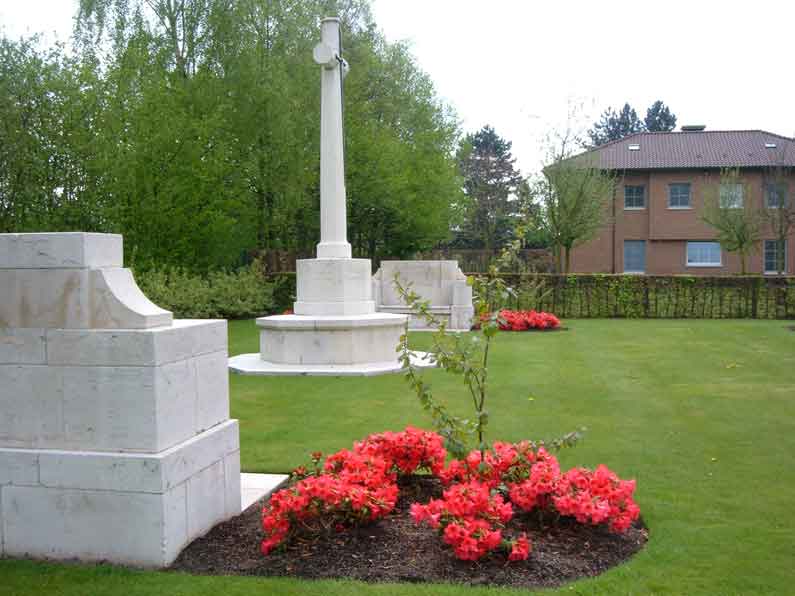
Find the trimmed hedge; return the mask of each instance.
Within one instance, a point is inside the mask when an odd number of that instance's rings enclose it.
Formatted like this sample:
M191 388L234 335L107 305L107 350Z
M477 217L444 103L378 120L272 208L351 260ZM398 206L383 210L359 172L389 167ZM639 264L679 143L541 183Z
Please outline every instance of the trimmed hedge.
M534 300L534 293L525 290L531 287L532 275L502 275L517 292L512 307L521 309L532 308L552 312L563 318L690 318L711 319L732 318L795 319L795 277L771 277L755 276L733 277L656 276L634 275L539 275L535 277L551 290L541 301Z

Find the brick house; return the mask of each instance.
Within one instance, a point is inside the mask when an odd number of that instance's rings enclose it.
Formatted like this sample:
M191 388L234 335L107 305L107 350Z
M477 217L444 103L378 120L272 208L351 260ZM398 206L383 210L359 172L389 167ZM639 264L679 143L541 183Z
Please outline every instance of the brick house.
M739 168L744 196L740 199L761 208L764 202L771 206L782 193L785 201L795 201L795 178L791 168L784 185L770 183L770 169L776 167L795 168L795 140L763 131L708 131L696 126L686 127L680 132L635 134L588 151L601 168L617 174L618 183L607 224L594 239L573 250L570 271L581 273L625 273L711 275L740 273L740 259L736 254L727 252L715 240L715 230L701 219L706 187L718 185L722 168ZM775 234L765 226L758 248L747 259L748 273L775 273L779 251L784 251L787 274L795 274L795 233L791 232L783 247L775 239Z

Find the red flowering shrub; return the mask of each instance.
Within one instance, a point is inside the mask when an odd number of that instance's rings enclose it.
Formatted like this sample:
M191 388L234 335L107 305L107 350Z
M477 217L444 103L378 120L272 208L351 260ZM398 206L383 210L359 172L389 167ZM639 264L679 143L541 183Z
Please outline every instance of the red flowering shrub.
M567 472L561 477L553 500L556 508L562 515L574 516L578 522L591 524L608 523L611 531L620 533L628 529L639 516L640 511L633 498L636 482L632 480L628 481L621 480L604 465L600 465L593 471L583 468L575 468Z
M444 491L442 499L434 499L425 504L414 503L411 507L411 514L416 523L424 522L441 532L444 542L453 547L456 557L463 560L477 560L489 552L502 546L512 548L514 544L503 541L502 528L512 518L513 512L511 505L503 500L502 496L492 492L488 484L476 481L456 484ZM521 544L517 552L530 553Z
M355 443L352 451L345 449L329 456L321 468L322 453L312 453L315 472L311 473L302 465L292 474L299 481L291 487L275 493L263 511L262 521L265 534L261 549L265 555L288 538L296 523L300 521L302 527L311 529L313 520L324 527L347 527L374 521L393 511L398 493L396 474L411 474L423 469L436 474L442 470L446 456L442 438L435 433L407 427L403 432L387 432L371 435L360 442Z
M479 482L491 488L504 487L511 502L523 511L530 511L534 509L553 509L562 515L575 517L579 522L592 524L607 523L612 531L619 532L625 531L639 515L639 509L633 499L635 481L623 481L602 464L593 472L584 468L577 468L562 474L557 459L540 446L535 452L528 441L515 444L495 442L491 450L485 452L484 458L479 451L473 451L463 460L453 460L438 475L446 486L457 482Z
M482 456L480 451L474 450L463 460L452 460L445 469L440 472L439 476L443 483L447 484L475 479L488 484L492 487L496 487L501 484L509 485L521 482L531 477L533 465L543 463L549 463L557 468L557 460L542 447L535 452L529 442L525 441L516 444L497 442L493 444L492 449L485 452L485 460Z
M556 490L560 475L560 469L556 458L546 453L543 448L539 450L539 460L531 465L528 477L517 482L507 484L511 501L523 510L528 511L536 507L545 508L549 505L549 498Z
M526 560L532 550L532 546L527 537L523 532L512 544L511 550L508 557L509 561L513 561Z
M624 532L638 518L640 511L633 499L635 480L624 481L602 464L594 471L577 467L562 474L557 459L542 447L534 448L530 442L511 443L495 442L491 450L470 452L464 460L453 460L445 467L446 452L439 434L409 427L403 431L374 434L355 444L353 450L342 450L328 457L321 467L322 453L312 453L315 472L309 472L302 466L294 471L295 485L274 494L264 509L262 520L265 537L262 543L262 553L267 554L291 535L297 527L310 531L323 531L329 528L342 529L379 520L394 510L398 495L397 475L426 470L440 478L446 488L441 499L411 505L410 514L417 524L424 523L437 530L460 560L477 560L490 552L501 549L507 552L509 561L525 560L530 554L531 544L525 533L509 541L502 532L514 514L513 505L524 511L552 510L586 524L607 524L612 532Z
M560 321L554 314L532 310L526 311L501 310L499 314L499 325L501 330L510 331L542 330L547 329L554 329L560 327Z
M444 466L446 455L442 437L435 433L411 427L407 427L404 431L396 433L392 432L385 432L371 435L362 441L354 444L354 452L375 455L386 460L392 469L399 474L408 475L423 469L437 476Z
M380 457L343 450L327 458L323 473L306 477L291 487L274 493L263 511L262 522L265 535L261 547L263 554L267 554L288 538L297 521L307 528L312 528L311 522L315 520L325 527L345 527L374 521L393 511L398 495L395 474L390 471L390 464Z

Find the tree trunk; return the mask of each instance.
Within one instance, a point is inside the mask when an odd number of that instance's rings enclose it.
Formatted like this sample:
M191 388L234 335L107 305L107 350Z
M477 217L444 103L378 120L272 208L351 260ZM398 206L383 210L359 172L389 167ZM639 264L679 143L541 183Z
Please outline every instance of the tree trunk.
M563 269L562 264L563 266L562 259L562 248L559 246L554 246L553 244L552 249L553 253L553 257L555 264L555 269L556 273L561 274Z
M571 250L568 246L565 249L565 267L562 274L566 275L568 274L570 270Z
M368 240L368 257L371 261L375 259L376 247L376 239L372 234Z
M746 274L746 257L744 253L740 253L741 267L741 275L745 276Z
M786 250L787 248L786 243L787 235L785 234L779 236L778 241L778 245L781 249L780 253L777 248L776 260L776 264L779 275L786 275ZM763 261L764 259L764 253L763 255Z

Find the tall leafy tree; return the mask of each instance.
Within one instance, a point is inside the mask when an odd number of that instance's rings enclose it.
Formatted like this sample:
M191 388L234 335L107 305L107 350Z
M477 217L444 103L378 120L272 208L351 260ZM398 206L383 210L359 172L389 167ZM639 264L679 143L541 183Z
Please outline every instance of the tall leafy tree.
M649 132L670 132L676 128L677 118L661 100L657 100L648 108L644 122L645 130Z
M511 153L512 143L498 135L493 128L487 125L475 133L467 135L463 140L458 152L458 156L467 202L465 218L460 235L469 246L493 250L504 245L511 237L519 211L520 205L516 195L523 178L515 165L516 160Z
M378 31L365 0L80 0L76 29L77 53L72 60L59 51L39 52L34 42L23 46L4 40L0 52L0 224L3 230L44 229L83 229L122 232L135 265L173 264L201 270L235 266L250 252L277 249L312 250L319 237L319 72L311 57L321 17L336 13L343 19L344 49L353 67L345 83L350 237L357 254L404 256L430 247L449 234L452 205L461 203L461 185L454 154L459 131L454 114L439 100L429 79L417 66L404 46L388 43Z
M589 154L572 155L571 150L572 145L571 130L554 135L555 141L548 151L549 163L532 187L532 193L539 208L532 213L531 223L547 239L555 257L558 272L566 274L570 271L571 255L574 248L592 239L604 225L607 219L609 206L614 194L616 182L612 175L602 170L591 159Z
M741 274L746 274L747 270L746 264L748 256L757 249L761 236L762 218L758 208L751 204L748 184L742 177L738 169L723 169L720 174L718 182L708 187L705 192L704 205L702 219L715 229L717 238L722 247L729 252L737 253L741 262Z
M453 155L459 130L455 118L437 99L430 78L417 68L406 47L400 44L388 44L373 30L370 35L363 35L352 41L348 53L352 65L345 89L347 103L345 108L347 187L350 208L349 235L355 253L372 258L387 256L407 257L448 237L453 204L460 201L462 190Z
M102 107L96 89L98 83L92 62L68 56L60 45L42 51L36 38L13 41L2 38L0 42L0 231L16 231L96 229L103 225L102 209L104 198L92 190L96 188L98 151L91 132Z

